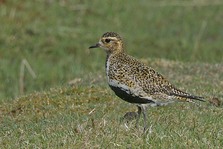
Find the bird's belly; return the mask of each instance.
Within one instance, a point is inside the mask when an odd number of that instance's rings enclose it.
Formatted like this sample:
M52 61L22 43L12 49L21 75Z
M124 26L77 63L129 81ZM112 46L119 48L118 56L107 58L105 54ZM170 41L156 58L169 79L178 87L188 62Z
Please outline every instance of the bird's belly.
M141 104L154 103L153 101L139 96L136 96L127 91L122 89L119 87L117 87L109 85L110 87L115 93L118 97L130 103Z

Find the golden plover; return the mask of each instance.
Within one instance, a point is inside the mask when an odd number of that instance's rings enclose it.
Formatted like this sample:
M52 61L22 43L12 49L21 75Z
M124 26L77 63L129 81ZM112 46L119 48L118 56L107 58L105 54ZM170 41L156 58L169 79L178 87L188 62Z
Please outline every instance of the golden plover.
M144 131L146 130L147 126L146 109L146 105L155 106L159 106L166 105L173 102L177 101L181 101L192 102L192 99L203 101L203 97L195 96L188 93L182 91L176 88L164 78L161 74L157 72L152 68L142 63L133 57L126 54L123 47L123 43L122 39L119 34L112 32L105 32L102 36L97 44L88 48L96 48L100 47L100 48L104 49L107 55L106 60L106 66L105 64L106 70L107 80L110 87L115 93L117 96L126 101L137 105L138 109L138 115L136 125L137 126L141 113L143 114L144 122Z

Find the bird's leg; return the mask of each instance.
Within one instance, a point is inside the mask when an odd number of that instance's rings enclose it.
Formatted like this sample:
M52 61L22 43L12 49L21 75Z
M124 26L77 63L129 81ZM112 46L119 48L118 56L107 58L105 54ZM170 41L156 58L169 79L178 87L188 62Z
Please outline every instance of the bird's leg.
M143 130L144 134L147 130L147 121L146 110L147 112L146 107L142 107L142 111L144 120L144 132Z
M138 125L141 114L142 110L143 109L139 106L137 106L138 110L137 113L138 113L136 121L136 128L138 128Z

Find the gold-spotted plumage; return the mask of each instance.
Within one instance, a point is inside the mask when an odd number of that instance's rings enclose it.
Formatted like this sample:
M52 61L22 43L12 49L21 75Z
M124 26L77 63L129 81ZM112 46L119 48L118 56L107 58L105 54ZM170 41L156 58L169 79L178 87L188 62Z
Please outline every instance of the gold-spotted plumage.
M152 68L142 63L133 57L126 54L123 47L123 42L121 37L117 33L111 32L106 32L101 38L98 43L94 46L88 48L95 48L100 47L104 49L107 53L106 62L106 72L108 83L111 88L115 93L119 97L124 100L128 102L136 104L138 107L138 115L137 124L142 111L144 118L144 130L146 130L146 120L145 105L157 106L164 105L171 103L175 101L187 101L191 103L192 99L203 101L203 98L201 97L191 95L176 88L167 80L159 73Z

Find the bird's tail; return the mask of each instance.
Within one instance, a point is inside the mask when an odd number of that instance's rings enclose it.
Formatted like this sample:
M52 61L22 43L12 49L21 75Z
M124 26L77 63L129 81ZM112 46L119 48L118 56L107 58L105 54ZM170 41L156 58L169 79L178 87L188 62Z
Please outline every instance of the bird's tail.
M192 101L195 100L196 100L204 102L209 102L210 104L215 106L218 107L222 105L222 101L219 98L215 97L205 97L204 99L204 97L192 95L188 93L182 91L178 89L174 88L170 94L171 96L175 96L179 98L179 97L182 98L187 99L186 101L195 103Z
M198 100L204 102L205 102L204 97L192 95L188 93L182 91L178 89L174 88L170 94L172 96L174 96L184 98Z
M204 97L192 95L186 93L184 94L180 94L172 93L170 94L178 97L179 97L191 99L198 100L204 102L205 102Z

